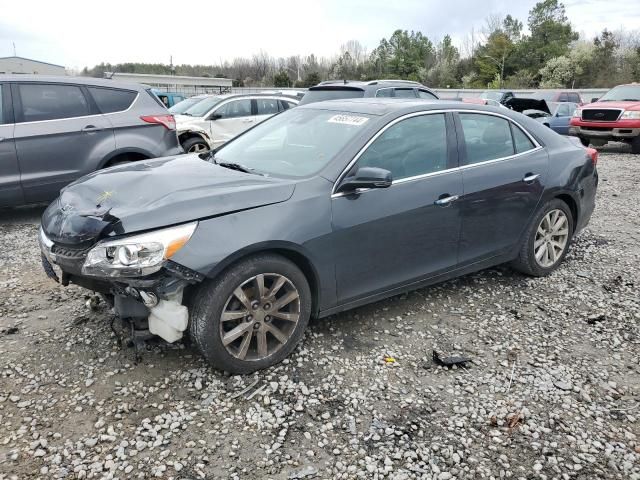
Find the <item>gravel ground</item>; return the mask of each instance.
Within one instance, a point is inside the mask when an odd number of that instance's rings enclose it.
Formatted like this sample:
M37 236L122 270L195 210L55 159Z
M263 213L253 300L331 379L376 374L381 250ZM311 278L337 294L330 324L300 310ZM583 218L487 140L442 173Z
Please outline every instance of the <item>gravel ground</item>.
M102 304L94 311L87 307L87 292L77 287L61 288L46 278L40 267L35 224L12 222L0 226L0 478L100 478L253 479L326 478L347 479L640 479L640 299L640 159L611 148L600 154L601 180L597 210L589 228L581 233L564 265L548 279L526 278L502 266L312 323L301 347L283 364L247 377L227 376L208 367L190 346L157 346L144 352L138 364L131 349L121 349L109 327L110 312ZM434 365L431 356L434 348L443 354L466 355L473 360L464 367L447 369Z

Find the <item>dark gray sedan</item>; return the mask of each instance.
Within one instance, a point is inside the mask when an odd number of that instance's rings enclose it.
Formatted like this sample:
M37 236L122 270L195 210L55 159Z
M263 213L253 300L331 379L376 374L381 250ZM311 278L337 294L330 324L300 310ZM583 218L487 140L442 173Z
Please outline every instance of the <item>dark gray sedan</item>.
M44 213L40 238L46 272L65 284L72 282L101 293L113 302L116 313L139 329L146 329L170 342L180 339L186 330L211 365L238 374L270 366L284 359L300 341L310 316L322 317L410 290L506 262L528 275L547 276L560 265L576 232L589 223L598 182L596 153L577 146L533 120L505 109L441 101L362 99L317 103L289 110L257 126L206 157L194 155L140 162L91 174L68 186Z

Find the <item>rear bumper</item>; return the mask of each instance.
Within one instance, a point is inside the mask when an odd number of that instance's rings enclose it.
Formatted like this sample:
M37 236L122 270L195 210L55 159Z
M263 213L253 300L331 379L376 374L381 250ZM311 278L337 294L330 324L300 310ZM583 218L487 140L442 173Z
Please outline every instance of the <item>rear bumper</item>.
M620 127L595 127L570 125L569 130L569 135L587 138L596 138L606 140L617 140L634 138L640 134L640 127L636 128Z

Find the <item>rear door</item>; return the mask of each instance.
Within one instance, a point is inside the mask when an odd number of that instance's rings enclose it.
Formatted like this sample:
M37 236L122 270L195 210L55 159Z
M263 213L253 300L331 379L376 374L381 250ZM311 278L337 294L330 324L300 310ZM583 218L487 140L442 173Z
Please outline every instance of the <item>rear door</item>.
M462 227L460 246L460 266L472 264L507 252L517 244L525 228L535 211L544 191L548 167L548 156L545 150L539 146L517 125L504 117L497 115L457 112L456 117L456 127L459 142L458 146L462 159L461 166L464 194L460 200Z
M577 104L569 102L558 104L558 107L554 115L548 118L550 128L562 135L568 135L569 125L570 120L577 106Z
M14 128L11 93L9 84L0 84L0 207L7 206L18 205L24 203L23 193L20 183L20 174L15 147L14 136Z
M49 201L57 196L60 189L79 177L96 169L103 158L115 149L115 142L111 126L107 119L100 113L84 86L75 84L45 83L26 82L12 84L12 93L16 123L14 134L24 196L27 203Z
M255 108L254 110L255 114L253 117L253 121L251 126L254 124L259 123L269 118L273 115L278 113L280 109L278 99L274 98L257 98L253 100Z
M252 114L252 100L248 98L241 98L228 101L219 106L209 117L213 143L213 147L216 148L251 127L255 120Z

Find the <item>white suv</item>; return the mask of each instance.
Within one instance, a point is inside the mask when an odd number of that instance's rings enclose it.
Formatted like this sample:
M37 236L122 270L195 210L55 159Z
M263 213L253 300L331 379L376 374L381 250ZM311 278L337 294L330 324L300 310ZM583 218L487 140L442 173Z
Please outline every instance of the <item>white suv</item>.
M200 101L179 115L175 115L177 129L179 140L184 150L189 153L201 152L216 148L232 138L275 114L296 106L300 99L294 97L274 94L229 94L227 95L212 95Z

